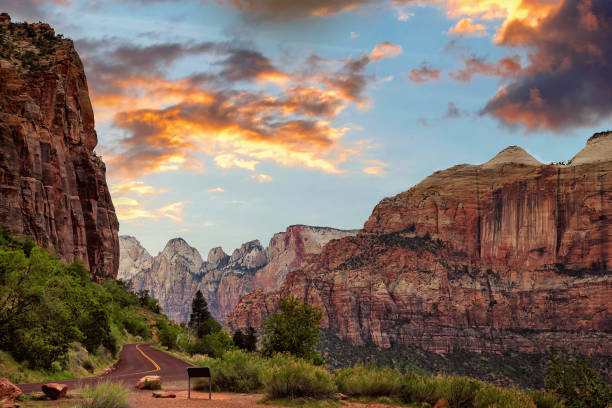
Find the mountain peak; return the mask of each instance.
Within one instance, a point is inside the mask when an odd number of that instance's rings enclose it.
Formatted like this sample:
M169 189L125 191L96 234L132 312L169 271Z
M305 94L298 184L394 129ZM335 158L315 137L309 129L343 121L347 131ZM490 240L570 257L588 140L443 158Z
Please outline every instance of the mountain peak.
M486 168L493 167L504 164L520 164L534 166L539 166L543 164L536 159L526 151L518 146L514 145L506 148L501 151L494 157L490 160L483 164L482 166Z
M597 132L591 137L588 140L585 147L571 160L571 165L573 166L590 163L612 160L612 131Z
M201 256L197 250L189 245L183 238L178 237L170 240L168 242L163 250L160 255L165 257L169 260L173 260L175 257L179 256L188 260L196 266L196 271L200 267L203 262Z

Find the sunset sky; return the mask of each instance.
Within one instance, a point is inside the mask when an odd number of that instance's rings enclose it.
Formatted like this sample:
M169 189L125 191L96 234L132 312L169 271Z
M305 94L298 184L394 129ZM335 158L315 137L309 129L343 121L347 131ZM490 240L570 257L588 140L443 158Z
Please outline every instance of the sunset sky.
M362 227L378 200L406 190L434 171L461 163L482 163L509 145L520 145L542 162L569 160L594 132L612 128L612 3L608 0L301 0L1 0L0 11L7 11L14 21L45 21L66 37L72 38L84 63L95 113L99 143L96 149L107 164L108 180L120 223L120 234L134 235L154 255L173 237L181 236L206 256L210 248L221 245L228 254L244 242L258 238L265 247L272 235L295 223L351 229Z

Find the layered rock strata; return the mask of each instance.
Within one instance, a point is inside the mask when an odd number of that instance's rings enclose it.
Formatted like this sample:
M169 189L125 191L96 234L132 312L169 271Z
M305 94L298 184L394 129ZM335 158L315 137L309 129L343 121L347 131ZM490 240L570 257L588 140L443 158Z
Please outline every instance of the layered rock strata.
M540 353L553 345L575 353L612 355L612 153L612 135L609 131L593 136L568 165L544 165L517 146L505 149L490 161L480 165L459 165L433 174L406 192L382 200L357 235L330 242L301 269L289 273L279 292L256 291L241 299L228 318L227 325L233 328L259 326L275 306L279 295L294 295L324 310L323 325L354 345L372 343L384 348L400 345L408 345L443 354L462 350L493 353L517 352Z
M68 263L81 258L95 279L116 277L119 260L118 223L105 178L105 164L94 152L97 142L93 113L83 66L71 40L61 38L46 24L12 23L8 14L1 14L0 22L0 226L19 236L30 236L40 245L53 247L57 254Z

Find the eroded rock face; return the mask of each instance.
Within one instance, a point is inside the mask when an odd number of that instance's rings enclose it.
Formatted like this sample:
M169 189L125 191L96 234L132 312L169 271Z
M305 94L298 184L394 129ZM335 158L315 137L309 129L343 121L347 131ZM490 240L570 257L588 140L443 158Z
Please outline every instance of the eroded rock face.
M150 270L153 260L153 258L134 236L119 236L120 254L121 254L117 278L121 280L131 280L137 273Z
M66 261L83 260L93 278L115 277L119 266L118 222L105 179L105 165L95 153L97 137L94 127L94 117L82 64L71 40L58 38L47 24L13 24L5 13L0 20L0 35L3 39L0 52L0 226L19 236L31 236L40 246L52 246L60 257Z
M461 350L496 353L511 352L543 353L552 345L574 353L612 355L612 220L612 155L603 158L598 152L612 147L612 133L597 134L568 166L542 165L520 148L511 147L483 165L460 165L433 174L411 189L379 203L358 235L330 242L302 268L288 274L280 290L276 293L254 292L241 299L228 318L227 325L233 328L258 327L272 309L279 296L290 294L324 309L323 326L332 329L343 339L358 345L370 342L384 348L399 344L415 346L442 354Z
M219 247L213 249L208 253L207 261L203 262L197 250L191 247L182 239L171 240L157 257L154 257L149 268L138 257L134 258L126 246L122 246L121 259L127 265L125 270L136 270L142 265L142 270L131 277L134 290L148 289L150 294L159 300L165 314L176 321L182 322L187 320L191 311L191 302L196 291L200 289L207 300L211 312L217 320L224 322L227 314L232 310L240 298L257 288L265 288L267 292L279 288L287 273L301 267L304 259L321 251L324 244L331 240L355 234L355 231L342 231L329 228L302 226L289 226L285 232L276 234L272 239L268 248L263 248L257 240L245 243L229 256Z

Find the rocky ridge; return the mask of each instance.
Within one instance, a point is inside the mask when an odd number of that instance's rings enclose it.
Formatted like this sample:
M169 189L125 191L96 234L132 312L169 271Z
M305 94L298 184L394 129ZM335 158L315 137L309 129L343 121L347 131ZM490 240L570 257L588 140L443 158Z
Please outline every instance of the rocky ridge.
M409 190L380 202L357 235L330 242L301 268L289 273L278 291L257 290L242 298L228 317L227 324L230 328L257 327L274 308L280 295L292 295L324 309L323 326L353 345L372 344L385 348L403 345L441 354L448 354L460 351L497 354L511 352L544 354L551 345L579 354L612 355L612 217L612 154L600 155L612 148L612 132L603 132L593 136L569 165L543 165L519 147L510 147L482 165L459 165L433 174Z
M69 262L79 259L83 261L94 279L115 277L119 266L118 222L106 182L104 162L94 152L97 142L93 113L83 66L71 40L57 36L48 24L13 23L4 12L0 18L0 226L19 236L30 236L41 246L51 246L62 259Z
M198 251L181 238L172 239L158 255L153 257L132 237L120 237L121 247L121 265L118 277L131 280L134 290L148 290L151 295L159 300L165 314L176 321L182 322L187 320L190 312L192 298L198 289L202 291L208 302L210 311L219 321L224 322L227 314L241 297L257 288L263 287L267 290L277 290L288 273L300 267L305 259L320 252L322 247L331 240L353 235L356 231L346 231L329 228L295 225L287 228L285 232L275 234L271 240L269 246L265 249L257 240L244 243L229 256L219 247L211 249L205 262Z

